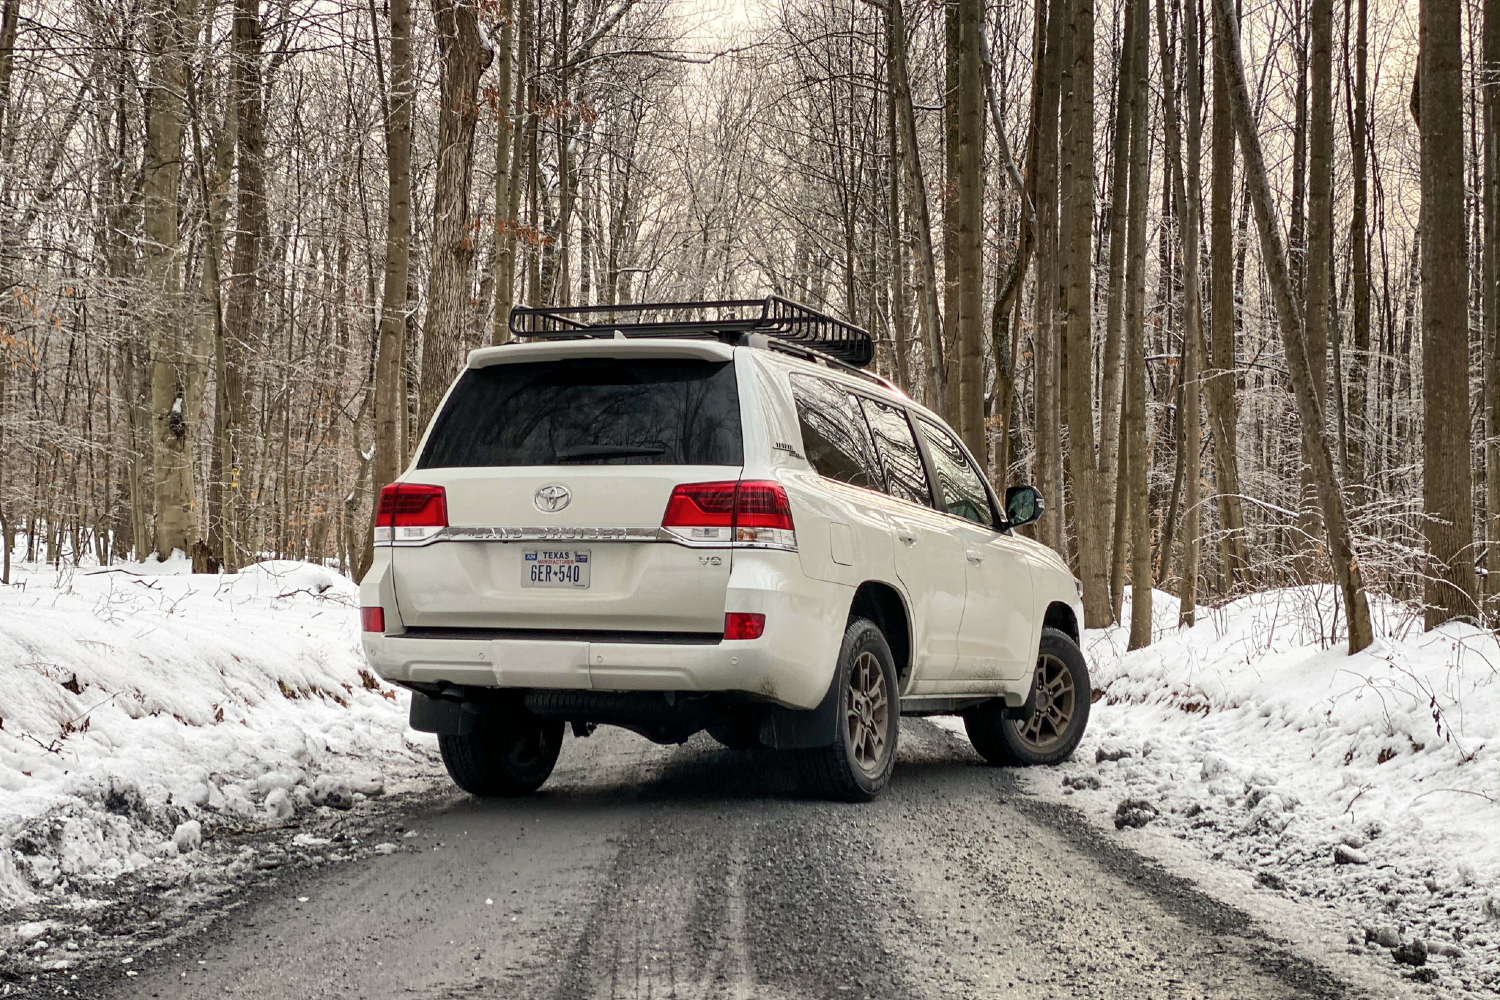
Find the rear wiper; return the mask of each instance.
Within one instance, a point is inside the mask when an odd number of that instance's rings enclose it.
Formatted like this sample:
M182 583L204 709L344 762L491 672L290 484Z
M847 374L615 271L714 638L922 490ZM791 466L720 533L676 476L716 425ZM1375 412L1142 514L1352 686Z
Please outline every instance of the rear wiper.
M654 456L665 454L665 446L656 445L639 446L617 445L585 445L560 449L555 453L558 462L623 457Z

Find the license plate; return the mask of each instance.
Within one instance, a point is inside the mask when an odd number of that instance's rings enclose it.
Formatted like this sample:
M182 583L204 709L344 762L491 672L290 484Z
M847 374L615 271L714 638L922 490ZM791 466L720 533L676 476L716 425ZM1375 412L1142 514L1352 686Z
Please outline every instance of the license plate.
M523 561L521 573L521 587L589 588L590 583L590 549L561 548L557 549L536 548L523 550Z

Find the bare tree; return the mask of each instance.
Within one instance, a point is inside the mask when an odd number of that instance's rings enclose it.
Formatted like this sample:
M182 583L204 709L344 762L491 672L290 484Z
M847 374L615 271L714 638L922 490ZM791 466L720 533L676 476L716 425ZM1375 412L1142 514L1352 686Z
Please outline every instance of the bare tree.
M1492 622L1500 612L1500 0L1485 0L1483 11L1482 71L1484 138L1482 197L1485 206L1482 255L1483 373L1485 448L1485 581ZM1360 46L1359 69L1362 84L1364 68L1365 0L1360 0ZM1363 156L1356 156L1356 163L1362 166Z
M460 352L470 330L472 312L468 304L472 292L475 231L470 221L469 198L472 185L473 145L478 113L476 94L480 77L494 56L480 35L478 9L475 0L432 0L440 55L441 96L433 209L433 259L429 279L423 341L418 428L425 428L461 362Z
M161 0L151 14L151 71L142 195L145 237L145 274L149 299L142 305L151 334L151 414L156 521L155 550L164 561L176 550L188 553L195 533L192 453L189 448L197 408L191 405L202 384L202 370L183 337L182 265L178 245L179 190L182 164L186 57L195 5L193 0Z
M1239 33L1231 0L1214 0L1217 29L1225 37L1230 104L1243 156L1246 187L1259 231L1262 256L1271 288L1300 419L1302 441L1313 460L1312 466L1327 533L1330 560L1343 594L1351 654L1368 646L1374 638L1360 565L1355 554L1342 491L1325 420L1313 382L1306 349L1303 316L1293 293L1291 276L1266 173L1264 157L1252 113L1240 51Z
M406 457L402 443L402 432L407 419L402 361L405 351L411 230L411 137L413 88L411 54L410 0L390 0L390 86L385 121L388 181L389 185L385 264L375 376L375 448L372 490L376 503L381 489L396 478ZM372 532L367 531L356 575L362 577L373 559ZM377 29L376 54L379 50Z
M1132 594L1129 646L1133 649L1148 646L1152 638L1152 615L1151 532L1146 407L1148 392L1145 353L1145 308L1146 220L1150 189L1149 60L1148 36L1149 0L1130 0L1130 14L1127 20L1136 78L1131 110L1125 287L1125 353L1126 365L1122 435L1125 444L1122 477L1128 479L1127 496Z
M1213 103L1211 142L1210 290L1211 335L1209 365L1205 373L1205 392L1214 451L1215 473L1221 523L1226 584L1231 587L1243 579L1248 563L1238 457L1238 406L1236 398L1236 342L1233 229L1232 221L1235 153L1233 124L1228 99L1223 35L1215 31L1213 67Z
M1468 269L1465 212L1461 21L1463 5L1456 0L1422 0L1420 10L1419 98L1421 146L1422 229L1429 237L1422 240L1422 368L1425 403L1423 433L1425 534L1430 548L1425 592L1426 622L1429 629L1454 618L1476 615L1469 394Z
M985 430L985 401L983 305L984 139L984 78L980 48L984 21L982 0L959 0L956 10L957 20L956 89L949 99L955 104L956 144L954 151L955 174L951 181L956 190L954 230L957 255L951 266L955 273L957 310L955 328L958 355L957 430L973 454L983 457L988 453Z

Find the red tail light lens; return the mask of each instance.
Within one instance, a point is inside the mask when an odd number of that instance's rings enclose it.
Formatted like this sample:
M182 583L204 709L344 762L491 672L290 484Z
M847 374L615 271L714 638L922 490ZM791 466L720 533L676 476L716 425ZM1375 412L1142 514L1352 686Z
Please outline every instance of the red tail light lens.
M672 491L662 523L663 527L676 528L732 528L735 509L736 482L717 482L679 485Z
M726 613L725 619L724 640L752 640L760 638L764 634L765 622L765 615L757 613L732 613Z
M661 526L686 541L702 543L733 543L747 546L796 550L795 533L789 502L783 486L773 481L741 481L686 484L677 486L669 499Z
M360 610L362 631L383 633L385 629L383 607L362 607Z
M433 485L405 483L392 483L382 490L378 509L375 533L376 542L421 541L431 537L448 524L445 488Z
M789 531L794 529L788 498L782 486L774 481L746 481L740 483L735 508L736 528L775 528Z

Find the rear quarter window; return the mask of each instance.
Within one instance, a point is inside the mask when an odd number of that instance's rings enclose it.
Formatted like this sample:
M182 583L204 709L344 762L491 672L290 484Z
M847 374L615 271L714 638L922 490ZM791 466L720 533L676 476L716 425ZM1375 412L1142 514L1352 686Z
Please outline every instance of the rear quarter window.
M464 371L439 415L417 464L418 468L628 464L663 465L743 465L743 449L738 391L733 362L689 359L578 359L493 365Z
M795 373L790 378L806 456L815 471L826 478L873 490L884 490L884 484L865 420L855 396L837 384L818 378Z

